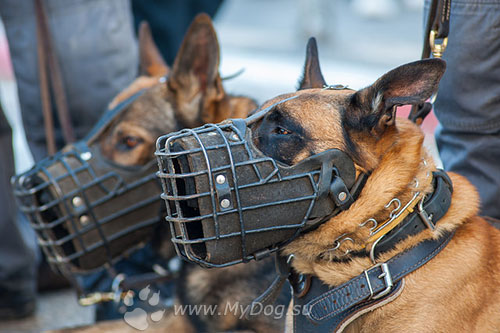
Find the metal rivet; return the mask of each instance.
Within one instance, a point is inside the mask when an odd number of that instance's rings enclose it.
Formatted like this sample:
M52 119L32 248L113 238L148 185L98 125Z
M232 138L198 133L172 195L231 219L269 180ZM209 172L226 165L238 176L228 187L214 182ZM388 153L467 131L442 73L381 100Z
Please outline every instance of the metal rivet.
M91 152L90 152L86 151L88 152L83 152L80 156L82 160L87 161L91 159L92 157L92 156Z
M239 137L235 132L231 137L232 140L237 141L239 140Z
M80 224L83 226L87 225L90 221L90 218L86 215L82 215L80 218Z
M341 201L343 201L347 198L347 194L344 192L340 192L338 195L338 199Z
M224 184L226 181L226 177L223 175L218 175L216 178L216 182L219 184Z
M228 208L230 205L230 201L228 199L225 199L221 200L220 204L222 208Z
M73 206L78 207L82 205L83 203L83 201L81 197L75 196L72 200L72 202Z

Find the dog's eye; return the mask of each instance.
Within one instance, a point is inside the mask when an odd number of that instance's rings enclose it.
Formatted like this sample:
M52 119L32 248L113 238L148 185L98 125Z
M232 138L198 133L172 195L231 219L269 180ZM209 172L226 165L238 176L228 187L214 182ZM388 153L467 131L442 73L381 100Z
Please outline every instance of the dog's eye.
M275 130L275 134L276 133L280 135L289 135L293 133L291 131L281 127L277 127Z
M121 143L125 148L129 149L133 149L143 142L143 141L141 138L133 136L126 136L122 138Z

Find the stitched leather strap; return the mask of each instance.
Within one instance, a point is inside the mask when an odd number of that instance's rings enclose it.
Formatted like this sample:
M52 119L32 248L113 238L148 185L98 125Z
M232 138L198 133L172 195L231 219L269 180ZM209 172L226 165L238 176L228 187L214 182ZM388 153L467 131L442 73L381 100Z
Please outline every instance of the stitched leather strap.
M305 333L340 332L348 325L363 314L385 305L398 297L402 292L404 285L404 278L394 285L391 291L386 297L378 299L373 299L360 303L345 311L335 316L329 317L319 323L315 322L313 323L304 316L299 316L295 315L293 319L294 331L295 332ZM316 291L324 290L323 292L329 291L327 286L323 284L319 279L314 279L312 288ZM296 311L302 310L304 314L308 310L303 308L304 303L299 301L295 297L293 305Z
M434 257L448 244L454 233L446 233L444 236L436 240L427 240L420 243L414 247L392 258L385 263L376 265L354 278L339 286L332 289L309 301L305 306L305 312L308 319L313 323L319 324L326 319L339 315L353 307L357 306L363 302L375 298L381 293L388 289L388 280L396 284L405 276L416 270Z

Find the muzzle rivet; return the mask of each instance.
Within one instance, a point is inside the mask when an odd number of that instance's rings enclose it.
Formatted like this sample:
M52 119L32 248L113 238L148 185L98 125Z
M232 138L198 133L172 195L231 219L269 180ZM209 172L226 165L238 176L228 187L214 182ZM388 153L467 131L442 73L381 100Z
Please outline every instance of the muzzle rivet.
M229 207L230 205L230 201L227 199L223 199L222 201L221 199L220 205L223 209L224 207L224 209Z
M338 199L341 201L343 201L347 198L347 194L344 192L340 192L338 195Z
M85 226L89 224L90 220L90 218L86 215L82 215L79 220L80 220L80 224L83 226Z
M226 177L223 175L218 175L216 178L216 182L219 184L224 184L226 181Z
M83 201L81 197L75 196L72 200L72 202L73 206L78 207L82 205L83 203Z
M87 161L91 159L92 157L92 153L87 151L88 152L85 152L81 153L80 158L85 161Z

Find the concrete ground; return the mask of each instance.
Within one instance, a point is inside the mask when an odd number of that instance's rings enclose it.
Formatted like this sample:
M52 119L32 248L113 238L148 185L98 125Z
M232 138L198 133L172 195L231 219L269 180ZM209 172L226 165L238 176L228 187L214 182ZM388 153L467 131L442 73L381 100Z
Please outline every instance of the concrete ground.
M281 93L293 91L301 74L307 38L312 35L317 36L322 69L326 81L331 84L341 83L357 89L370 84L385 72L401 64L419 59L422 45L422 0L393 1L391 8L380 11L374 10L366 12L367 3L380 2L379 10L391 0L336 0L256 0L250 1L226 0L215 21L221 47L221 76L229 76L243 68L244 72L239 77L224 82L227 92L252 96L260 102ZM92 309L79 306L72 290L40 295L36 316L22 321L0 323L0 332L31 332L92 323L94 319ZM30 167L32 161L23 137L24 133L21 125L15 85L8 73L8 61L1 51L6 48L0 38L0 96L14 130L17 171L25 170ZM424 125L427 135L426 143L437 157L432 133L437 121L431 115Z

